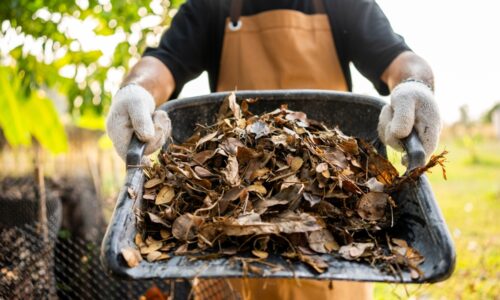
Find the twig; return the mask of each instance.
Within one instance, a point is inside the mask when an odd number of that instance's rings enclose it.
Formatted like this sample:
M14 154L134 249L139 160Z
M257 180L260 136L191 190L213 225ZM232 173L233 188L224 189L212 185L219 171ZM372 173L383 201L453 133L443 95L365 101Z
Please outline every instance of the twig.
M46 192L44 175L42 159L42 151L39 145L35 145L35 171L36 185L37 183L40 204L39 209L39 218L38 231L42 238L45 245L48 243L48 230L47 209Z

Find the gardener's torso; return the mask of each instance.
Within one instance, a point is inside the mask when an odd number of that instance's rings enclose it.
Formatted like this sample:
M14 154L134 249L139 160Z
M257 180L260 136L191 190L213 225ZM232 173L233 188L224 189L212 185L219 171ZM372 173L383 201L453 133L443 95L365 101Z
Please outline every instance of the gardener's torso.
M308 2L313 4L313 14L307 14L297 10L289 9L276 9L260 12L254 15L240 16L243 9L243 0L233 0L230 9L230 16L226 19L217 85L217 91L269 89L292 89L309 88L314 89L347 90L347 86L338 57L328 17L322 0L315 0Z
M146 49L144 55L156 57L166 65L173 75L176 85L171 98L177 97L185 83L197 77L203 70L208 72L211 91L235 88L235 83L239 83L237 89L250 88L306 88L351 89L351 81L349 65L353 63L360 72L373 83L375 88L382 94L388 94L388 87L380 78L382 73L391 61L402 52L409 50L402 37L394 33L387 19L377 4L372 0L319 0L325 10L319 10L315 0L244 0L239 10L242 22L239 31L229 31L228 22L233 0L187 0L175 16L170 27L161 38L159 46ZM261 75L261 84L248 85L244 78L228 78L228 75L243 73L247 70L260 70L245 77ZM222 71L226 58L239 63ZM340 74L329 79L330 74Z

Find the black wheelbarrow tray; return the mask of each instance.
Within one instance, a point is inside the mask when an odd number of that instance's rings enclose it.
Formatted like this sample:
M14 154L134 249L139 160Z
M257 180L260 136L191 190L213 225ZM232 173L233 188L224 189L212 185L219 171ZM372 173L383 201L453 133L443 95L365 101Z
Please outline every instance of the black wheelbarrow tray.
M329 264L328 270L319 275L300 262L296 262L291 266L279 256L272 256L268 258L271 262L285 266L281 271L269 272L268 278L281 278L292 277L322 279L391 282L436 282L448 278L454 269L455 253L450 235L437 204L428 180L425 175L418 180L406 186L394 196L401 213L390 233L392 237L405 239L425 257L425 262L420 266L424 275L416 281L412 279L409 272L404 271L398 276L382 272L366 263L343 260L328 254L321 255ZM144 176L142 169L138 167L145 145L133 139L127 155L127 170L126 183L120 192L112 218L103 242L101 259L109 272L114 275L134 279L159 278L193 278L240 277L245 276L240 264L229 263L228 259L222 258L206 261L190 261L184 256L173 256L170 260L150 263L143 259L135 268L129 268L120 253L121 249L128 247L135 247L136 222L134 210L141 207ZM380 141L376 130L379 113L384 103L376 98L349 93L308 90L282 90L280 91L242 91L236 93L238 101L248 98L259 98L258 102L249 107L252 112L258 114L271 111L286 103L290 109L305 112L309 118L321 121L330 126L338 126L346 134L362 138L373 143L380 153L386 155L386 148ZM174 142L183 141L192 134L196 124L210 124L214 122L219 106L228 93L215 93L209 95L170 101L159 108L169 113L172 122ZM414 132L403 142L409 158L409 168L424 164L424 154L422 146ZM137 195L135 201L131 199L128 191L130 187Z

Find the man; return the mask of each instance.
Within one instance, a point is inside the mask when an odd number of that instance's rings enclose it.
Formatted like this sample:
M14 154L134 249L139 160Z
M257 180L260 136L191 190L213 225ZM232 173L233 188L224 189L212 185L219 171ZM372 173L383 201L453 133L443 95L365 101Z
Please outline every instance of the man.
M208 71L212 91L260 89L324 89L348 91L352 88L349 63L353 63L362 74L370 80L381 94L391 93L391 103L385 106L380 114L378 130L382 142L401 151L400 139L408 136L413 128L417 131L428 157L436 149L441 127L439 112L433 96L433 74L427 63L411 51L400 36L394 33L384 14L373 0L227 0L189 0L177 13L169 30L163 35L159 47L147 49L142 59L135 65L115 96L107 121L108 133L118 153L124 158L133 131L143 141L147 143L146 154L152 153L162 145L170 134L171 125L166 112L154 111L156 107L171 98L175 98L186 82L196 77L203 71ZM356 299L371 297L367 284L335 282L330 290L328 282L302 280L298 285L293 281L269 280L267 292L259 281L247 282L246 286L252 298L286 299L317 298ZM233 286L240 290L244 289L242 282L232 281Z

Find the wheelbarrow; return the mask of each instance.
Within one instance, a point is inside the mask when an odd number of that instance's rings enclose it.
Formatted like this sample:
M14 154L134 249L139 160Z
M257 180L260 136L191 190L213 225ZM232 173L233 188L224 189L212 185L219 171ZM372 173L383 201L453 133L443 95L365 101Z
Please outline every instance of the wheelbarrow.
M415 248L425 257L425 261L420 267L424 274L417 280L411 278L410 272L404 271L398 276L386 273L365 263L342 260L323 253L322 258L330 264L328 270L321 274L315 273L301 262L295 262L292 267L269 273L268 278L306 278L322 280L346 280L407 283L437 282L448 278L454 269L455 261L455 253L451 238L427 178L424 174L417 181L406 185L395 197L401 215L391 230L391 236L407 240L410 246ZM127 171L126 182L119 194L114 212L102 245L101 259L106 268L111 274L132 279L161 278L178 279L236 277L244 277L244 270L238 264L230 264L228 258L221 258L208 261L189 261L186 257L173 255L170 260L150 263L144 260L136 267L129 269L120 253L121 249L128 247L135 247L136 222L134 210L141 207L144 175L142 170L139 166L145 145L134 138L130 145L126 159ZM251 112L258 114L269 112L286 103L290 109L305 112L309 118L324 122L328 126L338 126L345 134L362 138L372 143L382 155L386 155L386 148L380 141L376 130L380 111L384 103L377 98L341 92L306 90L281 90L279 91L241 91L236 94L238 101L248 98L259 98L257 102L251 106ZM170 101L158 108L167 112L172 120L174 143L180 142L191 136L197 124L210 124L214 122L220 105L228 93L214 93L209 95ZM409 161L409 169L425 164L423 147L414 131L404 142ZM281 257L271 255L268 259L275 264L289 266ZM130 198L129 189L133 190L137 196L135 201Z

